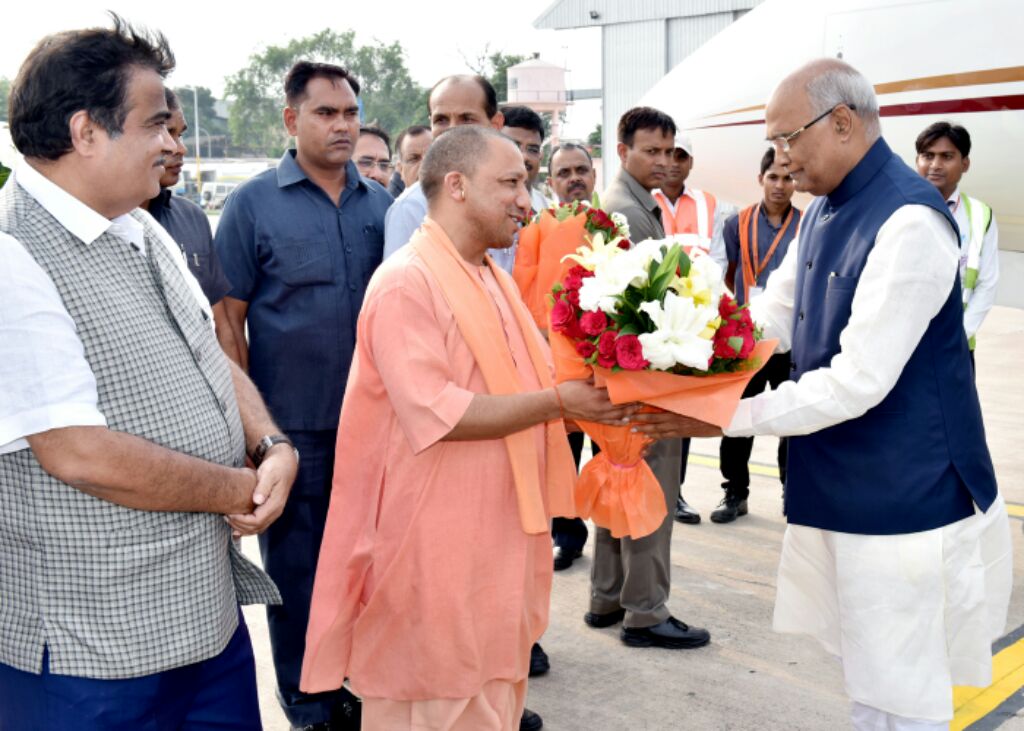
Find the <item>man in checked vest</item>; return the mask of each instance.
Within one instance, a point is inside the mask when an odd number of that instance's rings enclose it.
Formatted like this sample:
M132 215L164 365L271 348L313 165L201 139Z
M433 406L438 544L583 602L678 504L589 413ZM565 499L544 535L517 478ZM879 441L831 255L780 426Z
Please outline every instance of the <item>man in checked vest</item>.
M959 182L970 166L971 137L963 126L941 121L928 126L916 139L917 169L920 175L936 186L947 203L959 228L960 242L960 278L963 291L964 325L969 341L971 360L973 366L976 334L994 302L999 274L998 247L998 228L991 208L985 203L962 192L959 187Z
M43 39L27 57L11 89L10 126L14 143L25 158L0 194L0 522L0 728L29 731L72 728L90 731L150 728L260 729L253 652L238 605L280 600L268 576L243 558L232 536L261 532L281 513L296 471L296 455L279 434L252 383L225 358L214 335L209 307L173 241L137 203L157 196L166 161L173 153L163 81L175 64L164 37L136 31L114 15L114 28L63 32ZM247 448L258 470L244 467Z

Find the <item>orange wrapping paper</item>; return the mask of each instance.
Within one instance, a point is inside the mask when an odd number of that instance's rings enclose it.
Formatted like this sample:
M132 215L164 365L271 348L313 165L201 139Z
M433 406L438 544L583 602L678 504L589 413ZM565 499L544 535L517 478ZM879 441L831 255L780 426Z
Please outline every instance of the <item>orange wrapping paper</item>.
M580 474L574 493L577 512L582 517L610 530L614 537L641 538L654 532L668 514L664 494L655 476L641 455L651 440L643 435L631 432L631 426L609 426L588 422L577 423L600 446L601 452L586 464ZM730 422L747 383L768 360L777 344L776 340L759 341L750 357L759 365L743 371L705 376L684 376L655 371L613 371L587 365L576 351L572 341L560 333L550 332L550 340L558 382L589 377L593 373L595 382L608 388L610 400L620 405L636 401L724 427Z
M566 255L573 254L586 243L585 234L586 213L580 213L564 221L560 221L546 209L536 221L520 230L513 272L513 277L527 306L539 329L548 330L550 305L548 301L552 288L575 263L571 261L561 261Z

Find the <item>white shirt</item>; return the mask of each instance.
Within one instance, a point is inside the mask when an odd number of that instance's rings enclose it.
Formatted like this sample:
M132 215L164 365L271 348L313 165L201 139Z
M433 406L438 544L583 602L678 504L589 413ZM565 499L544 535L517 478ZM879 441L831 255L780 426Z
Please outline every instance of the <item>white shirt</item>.
M0 232L0 362L0 454L28 448L26 437L53 429L74 426L106 426L106 419L99 410L95 377L85 357L75 324L68 313L52 280L17 240ZM68 193L23 161L7 185L18 184L86 246L108 231L144 255L144 228L127 213L110 221ZM210 308L181 255L180 249L159 225L151 221L161 240L173 253L198 301Z
M938 313L948 297L955 280L958 264L957 241L947 221L940 213L926 206L909 205L898 208L879 230L875 245L867 258L852 301L851 317L840 335L840 350L828 366L804 373L797 382L787 381L778 388L741 401L725 435L744 436L771 434L780 436L805 435L858 417L882 401L896 383L933 317ZM790 349L800 242L799 234L777 270L770 275L765 291L751 302L752 317L764 328L765 337L781 339L777 351L784 352Z
M999 274L998 243L998 227L993 213L990 225L984 236L978 268L978 277L964 314L964 327L969 338L976 335L984 319L994 303ZM961 282L965 272L967 261L967 247L971 231L965 207L962 203L959 187L946 199L960 231L960 270Z

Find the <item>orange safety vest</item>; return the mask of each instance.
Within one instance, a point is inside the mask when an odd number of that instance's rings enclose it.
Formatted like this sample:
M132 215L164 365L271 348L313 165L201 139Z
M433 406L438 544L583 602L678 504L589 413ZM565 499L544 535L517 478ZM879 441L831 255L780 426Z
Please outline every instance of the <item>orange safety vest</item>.
M762 204L760 203L747 207L740 212L738 224L740 260L744 289L744 302L750 304L750 288L755 286L784 237L791 224L798 227L801 213L795 206L791 206L763 260L759 260L758 241L758 218Z
M690 233L697 234L710 240L713 236L716 199L712 194L695 189L684 189L684 193L676 201L675 211L673 212L666 195L661 191L656 191L654 196L662 212L662 225L667 235Z

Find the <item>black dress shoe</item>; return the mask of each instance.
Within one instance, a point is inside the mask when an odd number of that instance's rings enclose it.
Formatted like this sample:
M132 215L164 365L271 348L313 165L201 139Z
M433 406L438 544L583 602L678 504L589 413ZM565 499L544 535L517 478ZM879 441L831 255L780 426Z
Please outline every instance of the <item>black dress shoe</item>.
M520 731L538 731L543 728L543 722L541 717L536 713L524 708L519 727Z
M741 499L735 496L726 495L721 502L720 506L710 514L711 521L717 523L726 523L733 522L738 517L743 516L748 514L748 507L746 498Z
M550 669L550 663L547 655L539 643L533 643L531 650L529 673L529 677L534 677L546 674Z
M582 556L582 551L570 549L558 545L554 549L553 567L556 572L570 568L575 559Z
M591 627L596 628L604 628L612 626L624 620L625 613L625 609L619 609L611 612L601 614L593 612L587 612L584 617L585 623Z
M625 644L635 647L658 647L670 649L690 649L705 646L710 640L710 635L708 631L702 628L692 627L673 617L653 626L642 628L632 628L624 627L621 631L621 639Z
M686 502L681 494L677 499L674 517L676 521L687 524L699 524L701 521L701 515Z

